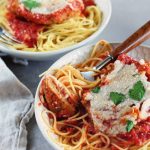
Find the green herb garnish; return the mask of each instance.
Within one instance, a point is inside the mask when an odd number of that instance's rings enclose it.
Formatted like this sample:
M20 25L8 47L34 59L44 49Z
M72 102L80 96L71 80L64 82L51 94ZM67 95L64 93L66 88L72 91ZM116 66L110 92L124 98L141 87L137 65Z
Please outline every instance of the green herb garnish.
M24 0L23 3L25 6L26 7L31 10L33 8L34 8L38 7L42 4L34 0Z
M126 129L127 132L130 132L134 126L133 121L129 120L127 120L127 124Z
M94 93L98 93L100 91L100 87L94 87L96 88L92 89L93 94Z
M140 81L139 81L135 83L132 89L130 89L128 95L129 93L129 97L135 100L140 101L143 97L145 93L145 89L143 83Z
M111 92L110 94L110 98L114 103L115 104L117 105L124 101L126 97L125 96L124 94L116 92Z

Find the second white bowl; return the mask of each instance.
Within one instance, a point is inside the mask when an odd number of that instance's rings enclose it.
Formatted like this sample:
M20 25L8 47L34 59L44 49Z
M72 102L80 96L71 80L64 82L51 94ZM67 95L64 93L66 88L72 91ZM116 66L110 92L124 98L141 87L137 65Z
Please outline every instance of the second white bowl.
M75 45L64 48L57 50L50 51L46 52L35 52L21 51L11 48L10 48L5 45L0 44L0 51L1 51L10 55L21 58L31 60L47 60L52 57L55 56L59 56L57 55L62 54L78 48L82 46L87 45L90 41L90 43L95 40L97 36L104 30L108 23L110 19L112 8L111 9L111 4L110 0L95 0L96 3L100 8L103 14L103 17L102 22L98 30L89 37L81 42L76 44Z

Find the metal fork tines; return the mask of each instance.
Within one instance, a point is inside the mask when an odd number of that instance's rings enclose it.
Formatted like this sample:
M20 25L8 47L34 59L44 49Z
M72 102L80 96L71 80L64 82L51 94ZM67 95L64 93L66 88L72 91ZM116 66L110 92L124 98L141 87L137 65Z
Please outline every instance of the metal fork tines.
M0 42L5 43L3 44L13 45L15 43L21 44L21 42L14 37L4 29L5 28L0 27Z

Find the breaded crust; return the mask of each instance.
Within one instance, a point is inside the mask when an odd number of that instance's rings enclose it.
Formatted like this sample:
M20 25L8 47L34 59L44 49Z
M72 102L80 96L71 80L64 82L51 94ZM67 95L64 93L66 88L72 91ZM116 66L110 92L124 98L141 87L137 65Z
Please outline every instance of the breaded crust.
M17 16L22 17L29 21L33 22L37 24L43 24L48 25L57 23L61 23L65 20L66 20L71 17L76 15L80 15L83 9L84 9L84 5L82 1L83 0L69 0L69 5L67 5L63 8L49 14L41 14L33 13L29 10L24 7L22 3L21 5L19 2L19 0L10 0L8 9L17 15Z
M57 118L66 118L71 116L75 114L76 112L76 108L78 104L78 97L76 95L68 93L65 87L54 77L50 75L48 75L43 79L40 90L40 96L42 100L43 98L46 103L48 109L52 111L56 114Z

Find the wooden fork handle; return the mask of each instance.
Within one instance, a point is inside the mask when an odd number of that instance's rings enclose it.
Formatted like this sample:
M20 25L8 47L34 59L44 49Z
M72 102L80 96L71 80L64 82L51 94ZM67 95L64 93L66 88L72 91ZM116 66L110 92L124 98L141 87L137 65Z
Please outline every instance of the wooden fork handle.
M150 38L150 20L140 28L128 38L116 48L115 49L112 53L111 56L113 56L113 58L117 58L119 54L124 53L126 53L130 51L141 44L143 42Z

